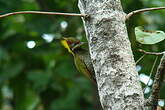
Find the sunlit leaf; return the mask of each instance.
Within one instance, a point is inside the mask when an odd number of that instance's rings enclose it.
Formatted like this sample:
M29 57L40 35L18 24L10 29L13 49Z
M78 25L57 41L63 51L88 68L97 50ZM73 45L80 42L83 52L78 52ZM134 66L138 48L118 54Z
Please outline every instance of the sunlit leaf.
M139 43L144 44L155 44L164 40L165 38L165 33L162 31L157 31L151 32L153 31L147 31L145 30L141 27L136 27L135 30L136 39Z

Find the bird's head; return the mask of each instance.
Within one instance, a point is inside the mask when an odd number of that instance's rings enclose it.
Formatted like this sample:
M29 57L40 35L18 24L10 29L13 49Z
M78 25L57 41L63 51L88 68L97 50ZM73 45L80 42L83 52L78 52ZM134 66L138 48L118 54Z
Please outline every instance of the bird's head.
M65 45L69 45L68 46L71 50L77 45L80 43L80 40L79 40L75 38L71 37L65 38L67 37L63 38L62 42L61 40L62 45L66 48L67 46Z
M66 38L66 37L61 40L61 44L71 53L74 54L74 51L79 48L86 43L84 42L79 42L81 41L77 39L72 37L68 37Z

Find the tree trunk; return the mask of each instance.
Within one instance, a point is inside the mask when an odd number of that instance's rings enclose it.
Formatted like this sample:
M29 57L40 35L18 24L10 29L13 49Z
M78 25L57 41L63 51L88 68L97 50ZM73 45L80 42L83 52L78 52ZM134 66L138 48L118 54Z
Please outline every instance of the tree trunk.
M101 104L104 110L144 110L144 99L141 86L139 80L137 71L135 69L135 64L131 48L126 29L125 20L125 13L123 12L120 0L79 0L79 8L81 13L88 14L90 17L83 20L86 33L89 44L90 52L96 76L98 86L98 90Z

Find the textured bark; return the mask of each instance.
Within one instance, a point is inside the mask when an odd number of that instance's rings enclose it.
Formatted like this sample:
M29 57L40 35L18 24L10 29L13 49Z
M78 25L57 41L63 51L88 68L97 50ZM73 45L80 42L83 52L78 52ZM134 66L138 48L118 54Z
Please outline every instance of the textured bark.
M92 60L96 76L98 86L98 90L101 104L104 110L143 110L143 105L144 99L141 86L139 82L138 75L135 69L135 64L132 53L131 48L126 29L125 22L125 15L122 9L121 5L120 0L79 0L79 8L81 12L90 16L89 18L83 20L86 33L89 44L90 53Z
M152 109L150 110L156 110L158 105L159 94L160 92L161 86L163 83L163 82L165 75L165 53L162 57L156 73L153 85L152 86L152 92L150 98L152 104L150 105L152 105Z

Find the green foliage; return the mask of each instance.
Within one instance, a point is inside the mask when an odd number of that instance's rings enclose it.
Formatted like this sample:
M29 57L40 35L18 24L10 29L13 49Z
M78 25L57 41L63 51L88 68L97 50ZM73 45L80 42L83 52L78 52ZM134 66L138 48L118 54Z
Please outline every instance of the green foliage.
M35 110L40 101L38 96L36 92L35 94L35 91L34 91L27 87L28 88L24 88L24 92L23 90L19 95L19 96L16 97L16 101L17 99L16 104L16 108L14 109L19 110ZM18 90L21 91L21 90L22 89ZM23 101L20 101L21 100Z
M78 72L75 68L72 56L63 48L58 40L60 37L77 36L84 39L84 35L83 26L81 22L81 18L75 17L48 16L38 15L16 15L14 16L8 17L0 20L0 83L0 88L7 84L13 97L7 98L10 96L3 96L2 90L0 96L2 100L9 102L7 106L11 106L10 103L14 103L14 110L38 110L41 105L44 110L68 110L66 109L74 110L91 109L93 108L92 99L89 100L89 98L93 97L92 92L90 81L82 76ZM22 0L10 1L10 2L2 0L0 3L1 13L5 13L14 11L29 10L37 10L69 12L78 12L77 8L77 4L74 0L70 0L69 3L63 0L59 2L52 0L48 1ZM26 45L30 41L35 42L35 47L30 48ZM61 25L62 22L66 22L68 26L64 28ZM53 41L46 40L46 36L52 39L53 37ZM4 106L1 100L0 105L2 105L0 109ZM82 106L81 103L85 103Z
M142 28L144 27L136 27L135 30L136 39L139 43L144 44L155 44L164 40L165 38L165 33L162 31L147 31Z
M145 27L147 31L148 30L155 30L159 29L164 31L165 22L164 21L165 11L163 10L160 10L156 11L152 11L139 14L136 15L131 18L127 23L128 32L131 43L132 49L134 53L134 57L136 61L142 56L144 55L136 50L139 49L143 49L147 51L156 52L160 52L165 50L165 46L164 43L165 41L160 42L153 45L143 45L136 42L136 38L134 30L134 27L141 26ZM165 1L161 0L143 0L145 1L137 0L138 1L127 0L125 3L125 0L122 0L122 4L124 7L125 12L127 12L127 13L135 10L149 7L149 8L154 7L158 7L162 6L165 2ZM151 55L146 55L137 65L141 67L139 74L144 74L149 76L153 63L155 59L155 56ZM164 99L165 95L163 90L165 90L165 87L163 83L161 90L160 98ZM158 62L155 69L154 67L154 71L153 74L151 78L152 80L154 79L154 75L156 71L157 67L159 63ZM144 95L147 97L150 95L151 91L150 91ZM145 87L146 86L143 82L141 87ZM151 89L152 84L147 88ZM129 4L124 4L127 3Z
M95 92L94 88L89 80L87 79L76 70L74 65L73 58L61 45L58 39L62 37L68 37L73 36L85 41L85 34L82 23L81 18L77 17L50 16L36 15L15 15L6 18L0 19L0 90L0 104L1 110L6 103L7 101L7 106L12 106L14 110L40 110L42 107L42 110L99 110L95 103ZM0 0L0 14L14 11L31 10L39 10L61 12L74 12L79 13L77 6L77 0L5 0ZM165 49L164 42L161 42L154 45L140 45L135 42L134 29L137 25L145 25L148 30L153 29L155 30L159 28L159 29L163 30L165 25L164 19L165 13L162 11L155 11L132 17L127 24L129 34L136 60L142 55L135 50L141 48L150 51L162 51ZM165 3L165 1L161 0L126 0L128 1L122 0L125 12L129 12L138 9L146 7L160 6ZM140 73L144 73L149 74L150 69L154 60L154 56L148 56L138 64L142 66ZM33 47L29 48L27 45L29 41L33 41ZM3 91L4 86L9 88L8 92ZM67 27L62 27L62 23L67 23ZM161 98L165 97L163 91L161 94ZM53 41L50 41L50 38L53 39ZM5 96L4 93L9 93ZM163 86L162 91L165 87Z
M27 79L32 83L34 88L39 91L41 91L45 90L49 82L51 75L49 72L45 72L37 70L32 70L34 71L29 71L27 74Z

